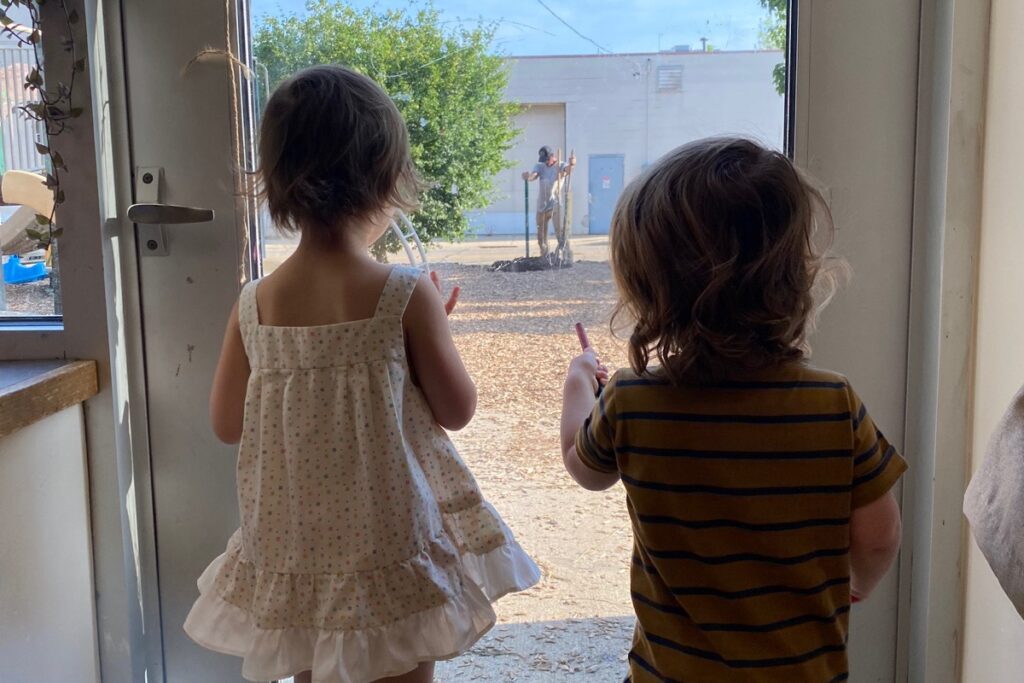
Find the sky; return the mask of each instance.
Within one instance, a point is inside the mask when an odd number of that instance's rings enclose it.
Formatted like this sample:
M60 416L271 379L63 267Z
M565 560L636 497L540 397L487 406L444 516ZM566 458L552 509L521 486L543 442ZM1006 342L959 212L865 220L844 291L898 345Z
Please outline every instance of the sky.
M496 51L506 55L591 54L601 52L652 52L685 44L699 50L702 36L717 50L746 50L758 48L759 26L766 13L758 0L435 0L435 5L451 23L501 22L496 37ZM249 0L255 25L265 16L303 14L306 0ZM396 8L422 5L422 0L347 0L354 7Z

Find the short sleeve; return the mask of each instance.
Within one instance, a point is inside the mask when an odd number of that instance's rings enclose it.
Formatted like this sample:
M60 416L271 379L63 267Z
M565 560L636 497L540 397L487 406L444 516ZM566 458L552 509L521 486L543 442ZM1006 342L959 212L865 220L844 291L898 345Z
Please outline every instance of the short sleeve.
M852 509L862 507L878 499L891 489L908 467L906 462L876 426L862 401L851 388L851 418L853 433L853 458Z
M539 175L543 172L546 167L545 164L540 163L536 163L534 167L533 172Z
M614 447L615 441L615 378L613 377L604 388L591 414L577 433L575 443L577 455L582 462L590 468L603 473L612 473L618 470Z

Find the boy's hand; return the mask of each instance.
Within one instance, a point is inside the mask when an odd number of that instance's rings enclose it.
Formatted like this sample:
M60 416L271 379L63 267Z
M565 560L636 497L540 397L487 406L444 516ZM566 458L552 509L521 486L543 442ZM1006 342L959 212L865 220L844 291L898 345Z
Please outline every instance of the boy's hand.
M570 362L568 373L568 379L577 377L590 383L594 392L607 383L609 375L608 370L592 348L587 348Z
M461 292L461 288L455 285L447 301L444 305L445 311L447 315L450 315L456 306ZM442 284L440 278L435 271L430 271L430 278L432 282L437 289L439 295L443 298Z
M608 381L608 370L601 362L594 350L588 346L582 353L571 361L563 390L563 401L560 425L560 441L564 466L572 478L583 487L589 490L604 490L613 485L619 478L618 472L610 473L599 472L584 463L580 458L575 446L577 435L594 409L598 387Z

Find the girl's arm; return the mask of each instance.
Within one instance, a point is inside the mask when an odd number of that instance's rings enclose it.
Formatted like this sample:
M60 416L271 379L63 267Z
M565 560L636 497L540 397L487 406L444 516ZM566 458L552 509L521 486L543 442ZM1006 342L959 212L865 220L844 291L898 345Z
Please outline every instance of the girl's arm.
M243 425L244 407L246 391L250 370L241 335L238 316L238 307L237 302L230 314L219 360L215 373L209 401L210 419L214 433L222 441L229 444L235 444L240 441Z
M406 332L407 347L410 364L436 421L446 429L457 430L469 423L475 413L477 398L476 388L463 363L454 343L448 321L446 311L437 287L426 275L420 279L412 295L403 320Z

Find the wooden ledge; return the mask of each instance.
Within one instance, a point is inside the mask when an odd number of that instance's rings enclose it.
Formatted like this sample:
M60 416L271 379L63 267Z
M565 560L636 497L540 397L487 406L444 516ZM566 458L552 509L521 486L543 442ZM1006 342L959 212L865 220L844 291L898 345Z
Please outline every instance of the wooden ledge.
M0 361L0 439L68 407L85 401L98 392L96 361Z

